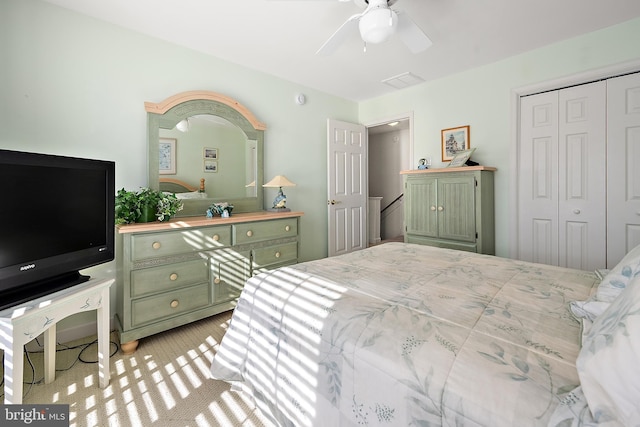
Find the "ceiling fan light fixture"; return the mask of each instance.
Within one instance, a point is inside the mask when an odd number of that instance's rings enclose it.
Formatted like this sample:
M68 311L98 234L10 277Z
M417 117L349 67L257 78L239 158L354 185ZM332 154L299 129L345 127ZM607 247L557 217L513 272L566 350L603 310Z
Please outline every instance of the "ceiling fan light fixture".
M188 132L190 129L190 123L188 119L189 118L186 118L177 123L176 128L178 130L181 132Z
M377 44L386 41L390 36L394 34L397 26L397 14L389 8L384 7L382 8L372 9L363 15L359 21L359 28L362 39L366 43Z

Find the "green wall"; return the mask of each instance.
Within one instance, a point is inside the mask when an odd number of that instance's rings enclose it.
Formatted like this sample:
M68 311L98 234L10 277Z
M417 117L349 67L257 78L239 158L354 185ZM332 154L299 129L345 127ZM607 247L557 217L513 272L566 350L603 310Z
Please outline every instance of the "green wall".
M470 125L471 148L477 148L472 159L484 165L497 167L495 186L496 196L496 255L509 257L509 223L511 214L509 210L510 184L513 179L511 171L511 151L515 143L513 136L516 117L512 115L513 90L526 86L617 64L640 59L640 18L628 22L522 54L494 63L399 91L360 103L359 121L363 123L371 123L392 113L396 114L408 111L414 112L414 146L412 164L417 164L418 159L431 155L434 167L442 167L440 133L442 129L466 125Z

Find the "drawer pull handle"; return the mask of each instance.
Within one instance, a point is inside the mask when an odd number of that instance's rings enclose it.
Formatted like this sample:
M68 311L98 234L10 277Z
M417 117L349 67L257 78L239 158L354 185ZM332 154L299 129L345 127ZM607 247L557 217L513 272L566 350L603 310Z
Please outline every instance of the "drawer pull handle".
M215 285L216 284L219 284L221 281L222 280L218 277L217 276L214 280Z
M443 211L445 209L441 206L438 206L437 210L439 211Z
M285 226L285 231L287 232L291 230L291 227L288 225Z
M160 249L161 245L161 243L159 242L153 242L152 247L152 248L158 250L156 249Z
M579 215L581 211L579 209L575 209L574 208L573 213L577 215L578 213Z
M275 258L280 258L281 254L278 250L275 254Z
M252 230L248 230L246 233L247 237L251 237L253 236L253 232Z
M172 273L169 278L170 278L171 281L176 281L178 278L178 274L174 273Z
M170 304L171 308L177 308L179 305L179 301L177 300L172 300Z
M220 240L220 236L218 234L214 234L216 235L213 235L212 239L215 241L219 241Z

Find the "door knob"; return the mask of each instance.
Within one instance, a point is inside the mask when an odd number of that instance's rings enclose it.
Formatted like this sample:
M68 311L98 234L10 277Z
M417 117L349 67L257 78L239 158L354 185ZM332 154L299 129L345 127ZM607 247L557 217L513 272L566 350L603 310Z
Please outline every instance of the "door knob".
M436 209L436 207L435 206L431 206L430 209L431 211L435 211Z
M329 204L332 205L333 205L341 203L340 201L332 200L331 200L327 202L328 206Z
M438 206L437 210L439 211L443 211L444 208L442 206Z
M581 211L578 209L574 209L573 212L575 214L580 214Z

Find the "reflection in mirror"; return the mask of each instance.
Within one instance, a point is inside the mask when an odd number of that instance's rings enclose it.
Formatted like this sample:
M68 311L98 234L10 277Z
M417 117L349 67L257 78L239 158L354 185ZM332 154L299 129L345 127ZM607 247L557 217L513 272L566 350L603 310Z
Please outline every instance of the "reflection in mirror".
M177 194L179 198L191 198L200 197L221 199L256 196L256 188L254 183L257 171L256 141L249 140L242 130L224 118L211 115L198 115L187 118L189 126L182 131L175 127L171 129L160 129L159 134L160 141L174 141L174 152L159 151L160 172L161 178L171 178L185 183L195 189L192 193L188 188ZM175 168L165 168L163 161L170 163L175 162ZM204 193L199 192L201 179L204 179ZM178 191L177 187L170 191Z
M148 119L149 187L159 190L162 179L162 190L182 193L184 208L178 216L203 216L212 203L226 202L234 206L233 213L263 211L263 150L265 125L257 120L253 114L235 100L213 92L203 91L191 91L175 95L159 103L145 103Z

